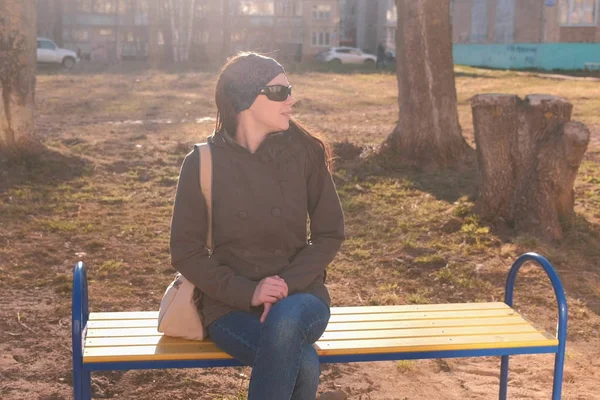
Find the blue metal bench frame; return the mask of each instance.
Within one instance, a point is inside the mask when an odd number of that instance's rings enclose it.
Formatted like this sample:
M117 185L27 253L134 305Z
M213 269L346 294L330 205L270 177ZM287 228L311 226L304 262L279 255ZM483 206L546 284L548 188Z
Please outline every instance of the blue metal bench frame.
M544 269L550 279L553 286L558 306L557 346L495 349L439 351L404 353L389 353L360 355L320 356L321 363L335 363L423 359L493 356L501 356L500 388L499 399L506 400L507 395L509 355L555 353L554 377L552 399L559 400L561 396L563 377L568 314L565 293L557 273L551 264L541 255L534 253L526 253L515 261L509 273L506 284L505 303L512 308L514 287L517 273L525 262L534 261ZM84 263L79 261L74 269L72 304L72 333L74 396L75 400L91 400L91 371L114 370L221 367L242 366L237 360L198 360L125 362L83 363L83 348L89 315L87 275Z

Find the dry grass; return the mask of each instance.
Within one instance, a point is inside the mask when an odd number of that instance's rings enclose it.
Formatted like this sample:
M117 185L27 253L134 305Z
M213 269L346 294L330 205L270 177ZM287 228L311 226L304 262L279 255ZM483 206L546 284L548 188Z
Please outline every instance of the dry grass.
M156 309L173 271L169 265L168 243L170 215L179 167L185 154L212 132L212 120L198 120L216 115L212 102L215 77L211 72L142 72L126 74L41 75L38 79L37 128L50 151L41 161L26 160L16 165L0 165L0 260L0 283L14 298L3 311L1 331L15 331L12 313L34 290L51 300L45 313L58 320L69 317L71 267L81 258L89 267L91 306L94 310ZM576 222L560 245L543 244L532 238L494 232L470 212L475 191L474 171L432 173L403 168L384 169L375 162L339 166L335 177L347 219L347 240L329 272L329 283L335 305L382 304L502 300L506 271L518 253L537 250L548 257L559 270L572 303L571 340L588 340L600 330L600 184L600 109L599 82L546 79L525 74L457 67L457 79L460 120L466 139L473 143L469 97L484 92L548 93L567 97L574 105L574 117L592 128L593 139L576 182ZM297 118L334 141L348 140L360 145L376 146L392 131L397 117L397 88L394 74L303 72L289 75L297 96ZM526 267L518 283L516 302L550 329L554 323L554 302L549 285L538 270ZM125 398L145 398L146 393L177 393L178 387L164 384L175 376L139 371L145 392L126 391ZM231 391L216 380L209 384L216 398L237 397L237 383ZM100 379L96 390L105 394L127 389L114 383L121 375L112 376L107 383ZM57 369L69 377L69 354L55 353ZM68 328L59 328L55 336L68 341ZM412 371L413 363L397 364L400 371ZM29 323L45 330L44 322L32 318ZM237 382L233 372L222 379ZM14 338L4 337L18 347Z

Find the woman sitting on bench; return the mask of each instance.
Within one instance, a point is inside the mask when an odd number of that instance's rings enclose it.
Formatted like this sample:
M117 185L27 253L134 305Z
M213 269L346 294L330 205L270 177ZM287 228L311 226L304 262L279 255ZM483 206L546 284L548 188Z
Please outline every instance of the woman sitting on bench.
M291 110L296 100L291 96L291 88L283 67L273 59L253 53L244 53L229 59L218 78L215 98L218 112L215 133L208 138L213 160L213 203L214 251L210 257L205 247L207 231L206 204L199 186L199 153L197 148L186 156L181 169L173 213L170 244L172 265L202 292L198 306L204 325L213 341L226 352L252 369L248 400L315 400L321 369L317 353L311 345L320 338L328 323L330 298L325 285L326 267L334 258L344 238L344 219L338 196L329 170L330 156L328 146L291 118ZM310 218L310 240L307 241L307 213Z

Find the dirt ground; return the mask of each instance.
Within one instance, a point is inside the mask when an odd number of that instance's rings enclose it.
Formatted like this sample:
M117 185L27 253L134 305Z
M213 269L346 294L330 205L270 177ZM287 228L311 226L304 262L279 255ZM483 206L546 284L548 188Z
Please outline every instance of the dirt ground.
M49 150L40 160L26 159L14 164L0 161L0 399L72 399L71 339L70 332L72 267L80 259L88 266L90 311L156 310L173 273L168 254L169 224L179 168L185 154L212 132L215 114L213 102L214 72L122 70L116 69L105 72L41 72L37 82L37 131ZM592 130L592 140L576 182L576 219L561 243L543 243L534 238L488 227L470 212L475 191L474 171L432 173L403 168L385 171L359 163L338 165L335 178L346 215L348 239L330 269L328 279L334 305L433 303L465 301L502 301L505 276L513 260L524 251L537 251L548 257L561 275L569 303L569 329L563 399L599 399L600 353L600 81L551 79L510 72L457 68L460 121L466 138L473 144L469 98L478 92L551 93L569 98L574 103L574 119L583 121ZM361 146L376 146L391 132L397 119L397 88L394 75L382 73L344 73L299 71L289 75L299 102L295 107L298 118L333 141L349 140ZM476 358L324 365L320 390L341 389L352 399L497 399L499 358ZM214 399L245 399L249 368L226 368L93 373L94 398L161 400ZM551 394L553 363L552 355L511 356L509 390L510 399L549 399ZM556 326L556 306L550 284L537 268L525 267L518 280L514 303L524 314L552 333Z

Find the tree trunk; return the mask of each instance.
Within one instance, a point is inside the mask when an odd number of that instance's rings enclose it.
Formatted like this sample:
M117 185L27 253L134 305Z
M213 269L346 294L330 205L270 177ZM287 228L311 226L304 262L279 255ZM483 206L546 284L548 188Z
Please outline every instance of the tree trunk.
M115 58L117 62L121 61L122 45L121 36L121 31L120 27L122 23L121 19L120 10L120 0L116 0L115 11L115 19L116 23L114 28L115 36Z
M177 30L175 23L175 14L176 16L175 4L173 0L168 0L168 7L170 26L170 33L173 58L173 62L179 62L179 55L178 50L179 38Z
M56 18L53 22L52 37L55 43L60 47L64 47L63 23L63 0L55 0L55 8L56 6L55 12Z
M160 22L158 0L148 0L148 60L151 68L156 68L159 66L161 58L158 40Z
M443 168L457 166L465 162L472 151L462 136L458 119L457 100L453 67L451 25L449 11L449 0L397 0L398 27L396 41L399 119L394 131L387 139L383 146L382 150L400 159L404 163L426 167Z
M36 13L34 0L11 1L7 0L0 0L0 153L10 158L39 153L43 148L34 133L34 102L36 59Z
M561 239L564 228L570 223L574 215L574 181L588 144L590 132L582 123L571 121L572 106L566 99L547 95L531 95L522 100L516 95L489 94L475 96L472 100L473 119L479 171L478 177L479 191L475 211L487 220L503 220L518 231L531 233L546 239Z
M224 63L230 55L231 51L231 19L230 4L228 0L222 0L222 12L223 22L222 26L223 30L223 36L222 51L221 58Z
M192 39L194 30L194 26L196 6L196 0L190 0L189 8L188 25L188 29L187 34L184 51L184 60L187 61L189 60L189 56Z

